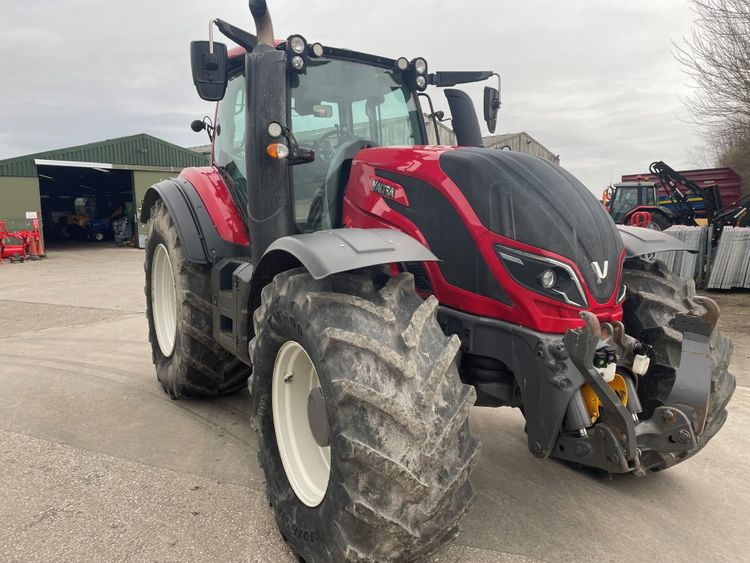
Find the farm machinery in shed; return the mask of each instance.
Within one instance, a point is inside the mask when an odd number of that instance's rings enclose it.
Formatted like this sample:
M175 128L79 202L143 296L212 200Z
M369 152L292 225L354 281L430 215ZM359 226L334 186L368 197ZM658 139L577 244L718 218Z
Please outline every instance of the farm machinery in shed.
M46 256L43 245L41 233L38 219L32 219L32 232L27 229L14 231L7 231L5 220L0 220L0 262L8 258L11 262L23 262L27 260L38 260Z
M480 449L467 424L473 404L520 407L526 419L529 451L538 458L553 457L612 473L648 474L677 464L699 451L724 423L735 380L727 370L732 343L719 333L717 304L695 295L693 283L676 278L643 255L684 248L674 238L651 230L616 226L592 194L566 170L536 157L482 148L479 123L470 98L454 85L494 79L494 71L431 72L425 59L389 58L311 43L299 34L276 41L266 0L250 0L257 36L219 20L212 21L210 39L191 43L192 74L200 97L218 102L215 123L194 122L193 129L207 129L213 143L212 166L184 170L179 177L153 185L144 197L141 218L148 226L145 261L147 314L153 360L160 385L174 398L221 394L249 385L258 434L259 459L279 529L293 551L304 561L409 560L427 557L452 537L474 494L470 479ZM429 85L445 89L459 146L428 146L420 101ZM484 116L493 131L500 102L499 88L485 87ZM230 51L212 38L214 27L242 47Z

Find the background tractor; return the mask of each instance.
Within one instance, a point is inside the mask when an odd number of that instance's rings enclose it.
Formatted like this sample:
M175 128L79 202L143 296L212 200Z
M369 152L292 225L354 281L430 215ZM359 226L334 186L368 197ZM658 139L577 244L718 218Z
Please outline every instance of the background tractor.
M267 491L281 534L304 561L409 560L427 557L452 537L474 493L469 479L480 449L468 426L471 405L520 407L526 419L529 451L538 458L554 457L609 472L642 475L672 466L697 452L722 426L735 381L727 371L732 344L717 331L718 309L712 301L695 296L694 286L639 256L684 248L679 241L656 231L616 226L594 196L566 170L536 157L482 148L480 126L469 96L452 86L496 78L494 71L431 72L425 59L389 58L311 43L298 34L276 41L265 0L250 0L257 36L215 19L208 40L191 43L193 77L200 97L218 102L214 123L193 122L194 130L207 129L213 144L211 167L184 170L178 178L153 185L144 198L141 219L149 225L145 261L147 313L156 376L172 398L222 394L249 385ZM420 101L429 85L445 89L459 147L428 146ZM499 89L485 87L484 118L493 132L500 103ZM230 51L212 38L214 26L240 46Z
M664 162L658 161L651 164L649 170L651 175L659 181L641 180L617 183L605 190L604 201L615 223L628 225L637 224L639 219L645 217L644 224L653 229L664 230L674 225L685 225L689 226L710 225L714 227L712 236L714 244L718 241L725 226L743 226L747 223L749 194L723 205L720 187L714 183L700 186L690 179L673 169Z

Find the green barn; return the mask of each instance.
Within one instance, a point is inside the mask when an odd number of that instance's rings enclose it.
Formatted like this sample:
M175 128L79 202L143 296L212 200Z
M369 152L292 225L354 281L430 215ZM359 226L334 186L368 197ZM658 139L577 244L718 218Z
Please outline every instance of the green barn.
M183 168L208 165L207 156L145 134L139 134L84 145L41 152L0 161L0 220L4 220L9 231L31 229L33 217L41 217L46 241L53 244L56 238L60 239L83 234L76 231L82 213L110 220L123 216L138 226L133 235L134 242L143 241L144 228L135 221L145 192L149 186L163 179L177 176Z

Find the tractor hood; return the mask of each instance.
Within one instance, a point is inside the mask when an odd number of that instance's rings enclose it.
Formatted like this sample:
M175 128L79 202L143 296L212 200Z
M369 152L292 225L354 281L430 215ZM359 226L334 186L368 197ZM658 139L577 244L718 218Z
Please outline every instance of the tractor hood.
M440 167L459 189L486 228L504 237L569 258L576 263L592 296L600 303L608 302L616 288L624 244L613 221L593 194L577 179L561 167L539 158L518 153L482 148L461 148L444 152L440 157Z

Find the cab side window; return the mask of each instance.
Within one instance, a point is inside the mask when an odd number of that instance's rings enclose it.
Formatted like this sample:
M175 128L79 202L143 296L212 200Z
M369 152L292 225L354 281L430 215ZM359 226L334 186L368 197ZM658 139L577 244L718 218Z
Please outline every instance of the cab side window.
M245 153L245 136L246 132L245 117L245 82L244 75L240 74L230 79L225 95L218 107L214 146L214 162L230 176L236 188L235 196L241 201L237 202L244 208L247 203L247 191Z
M215 161L220 166L225 167L232 162L244 169L245 118L245 78L241 75L233 78L229 81L224 99L220 102L217 119L217 129L215 147ZM239 163L240 157L243 162Z

